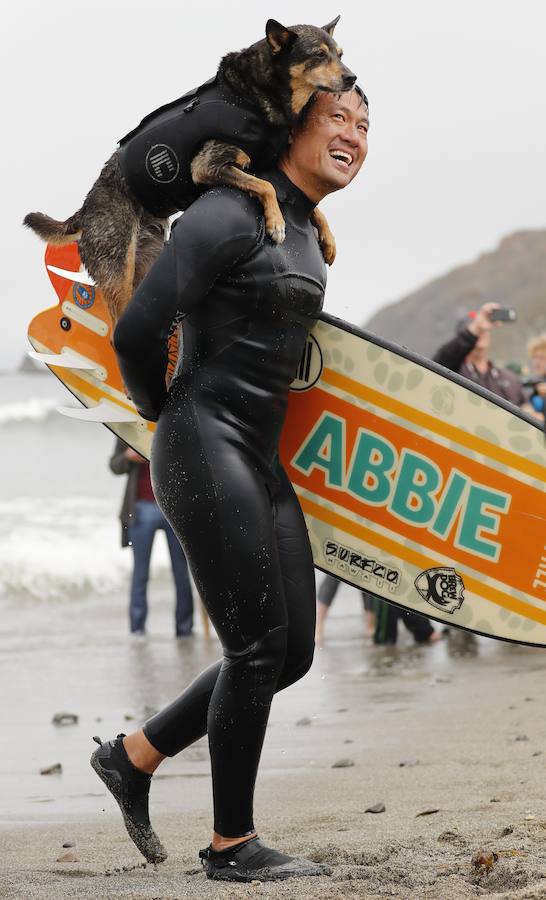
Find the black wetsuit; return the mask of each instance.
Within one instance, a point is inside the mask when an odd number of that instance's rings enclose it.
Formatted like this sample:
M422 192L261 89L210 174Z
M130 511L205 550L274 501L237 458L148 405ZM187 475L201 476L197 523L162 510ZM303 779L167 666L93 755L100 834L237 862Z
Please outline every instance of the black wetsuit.
M117 325L114 338L123 375L136 406L145 418L159 421L152 452L152 477L157 500L182 542L200 594L223 645L225 658L198 677L171 705L148 721L144 730L154 748L172 756L208 732L213 774L215 831L233 838L253 832L252 802L254 786L272 695L305 675L313 658L315 614L314 570L308 536L300 506L276 454L289 391L310 330L322 306L325 283L325 265L309 216L314 205L279 170L263 174L274 184L288 229L285 243L276 246L265 235L262 208L256 200L232 188L217 188L200 197L179 220L172 236ZM174 320L183 320L183 351L170 391L166 391L167 336Z

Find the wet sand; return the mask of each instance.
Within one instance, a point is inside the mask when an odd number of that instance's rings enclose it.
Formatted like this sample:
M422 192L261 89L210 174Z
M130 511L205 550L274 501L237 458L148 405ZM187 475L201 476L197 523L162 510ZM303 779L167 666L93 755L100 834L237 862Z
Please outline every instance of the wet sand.
M472 642L456 631L435 647L414 647L403 632L399 649L374 648L363 636L358 594L344 590L337 599L311 673L302 682L275 698L256 795L256 820L262 838L281 849L331 863L333 876L275 884L230 886L208 882L201 873L196 852L210 841L211 804L208 753L204 740L164 765L152 785L152 820L171 856L161 866L145 865L124 831L117 807L88 765L93 733L104 739L133 728L219 654L216 640L206 642L201 634L184 643L173 640L169 593L165 585L154 598L147 643L132 643L125 633L125 597L43 605L4 604L0 624L0 676L4 691L2 758L0 777L0 896L14 898L156 898L308 898L423 898L457 900L484 895L531 900L546 897L546 730L543 695L546 673L545 652L482 640ZM51 719L59 711L79 714L76 725L54 726ZM40 775L39 768L61 762L62 774ZM56 861L69 848L76 858L72 863ZM386 806L382 814L365 811L379 802ZM479 849L485 851L482 866L472 863ZM354 764L332 768L342 758Z

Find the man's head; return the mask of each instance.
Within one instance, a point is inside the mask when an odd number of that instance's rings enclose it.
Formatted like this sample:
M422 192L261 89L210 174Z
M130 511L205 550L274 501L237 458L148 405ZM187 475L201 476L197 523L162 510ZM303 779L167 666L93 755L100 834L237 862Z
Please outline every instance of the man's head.
M288 176L313 202L318 203L324 196L347 186L358 173L366 157L368 148L367 135L369 124L368 103L360 88L356 87L349 91L339 94L320 92L313 97L303 112L299 123L290 136L289 143L279 162L279 166Z

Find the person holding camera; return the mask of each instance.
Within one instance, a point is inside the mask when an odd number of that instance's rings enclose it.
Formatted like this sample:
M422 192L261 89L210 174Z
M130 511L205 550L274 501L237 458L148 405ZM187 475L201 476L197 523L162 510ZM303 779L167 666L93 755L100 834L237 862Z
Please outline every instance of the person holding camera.
M460 374L517 406L522 407L528 402L522 385L516 374L507 369L495 365L489 358L492 328L501 325L503 321L512 322L516 319L513 310L505 309L495 302L487 302L482 305L479 310L467 313L458 323L456 335L437 350L433 360L447 368Z

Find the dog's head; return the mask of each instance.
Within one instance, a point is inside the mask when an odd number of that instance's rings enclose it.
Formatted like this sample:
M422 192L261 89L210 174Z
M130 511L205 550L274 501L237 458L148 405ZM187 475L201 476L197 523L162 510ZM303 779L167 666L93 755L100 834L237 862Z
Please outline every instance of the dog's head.
M321 28L309 25L298 25L286 27L273 19L268 20L266 27L266 38L277 73L282 70L289 83L291 98L291 110L294 117L298 116L313 94L318 91L340 93L350 90L356 81L356 76L341 60L342 50L333 37L333 33L340 16Z

